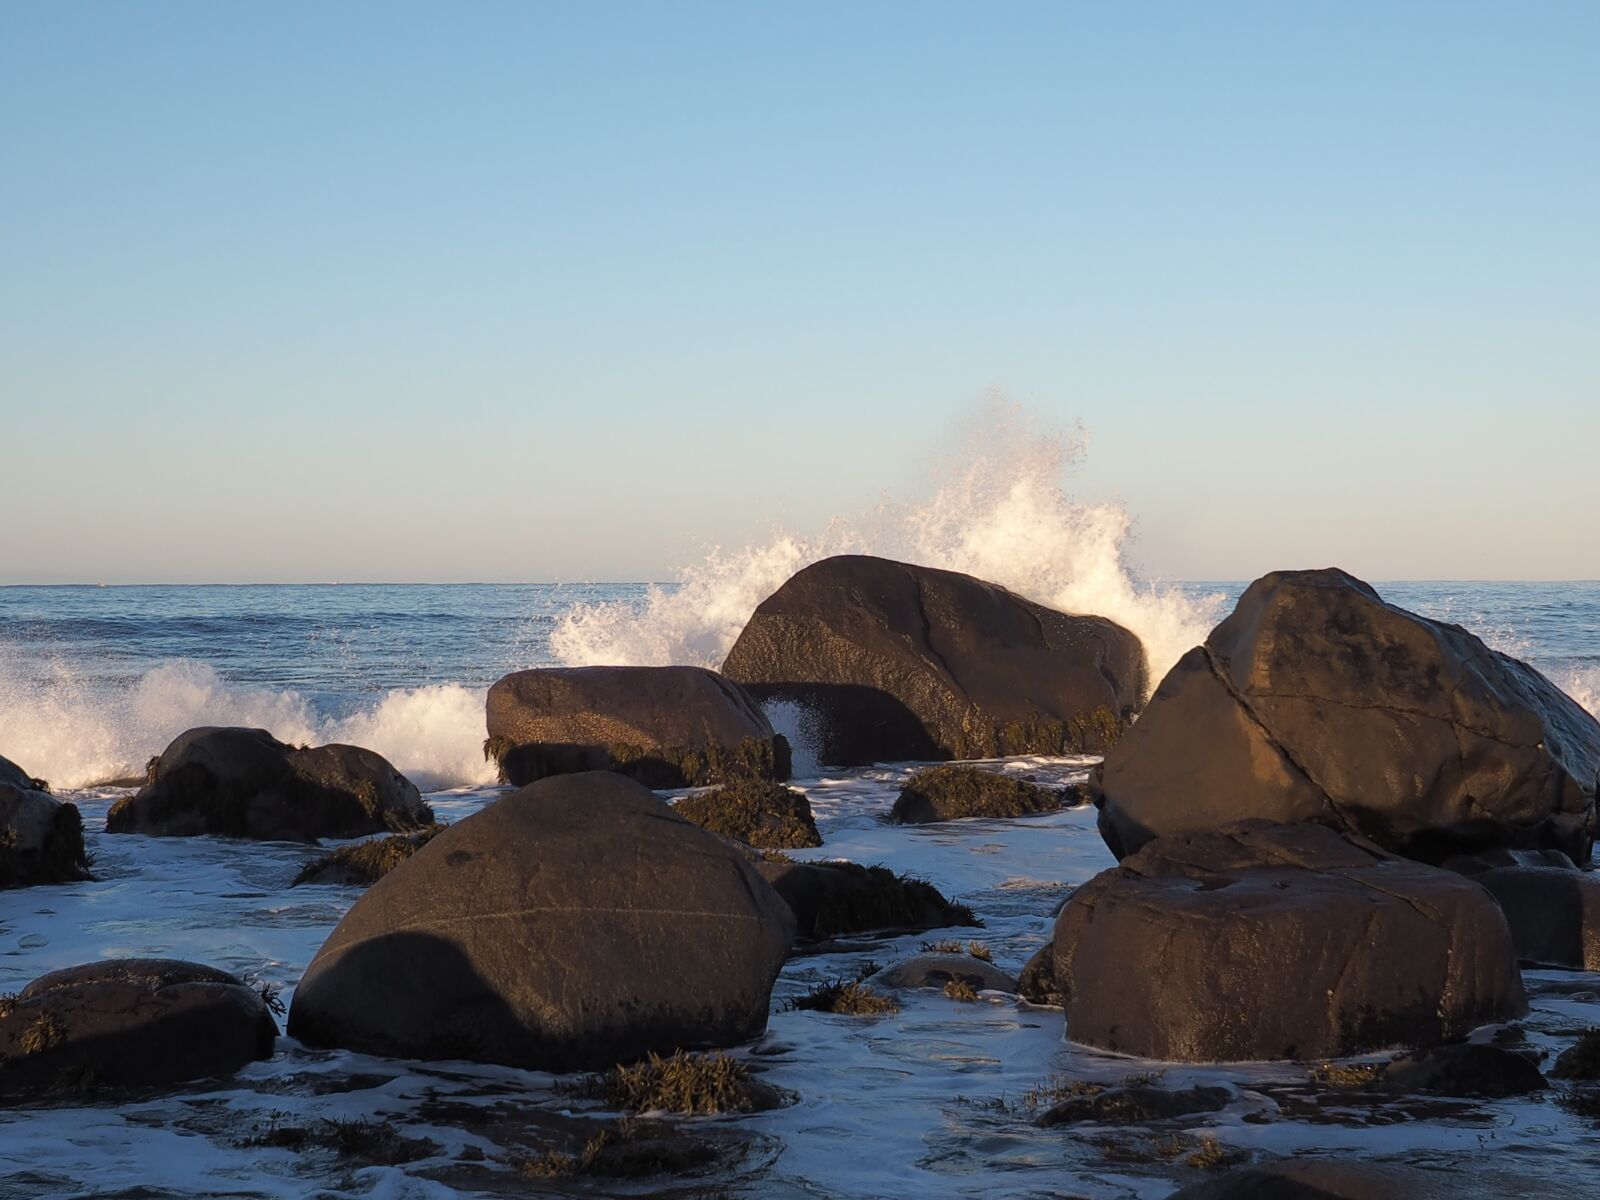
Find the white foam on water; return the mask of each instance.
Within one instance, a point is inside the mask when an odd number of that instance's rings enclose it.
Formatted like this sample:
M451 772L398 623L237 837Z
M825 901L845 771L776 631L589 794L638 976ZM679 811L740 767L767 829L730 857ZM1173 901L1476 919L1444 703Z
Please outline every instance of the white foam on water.
M718 549L681 571L676 589L653 588L643 602L577 603L560 619L550 641L553 655L567 665L659 665L685 662L717 668L756 606L800 568L833 554L869 553L972 574L1060 610L1108 616L1138 634L1146 648L1152 686L1186 650L1200 643L1222 612L1221 596L1197 598L1141 579L1128 558L1135 522L1119 502L1082 502L1066 491L1065 478L1086 452L1084 432L1043 430L1023 410L992 395L951 440L951 448L929 463L930 497L909 503L889 501L857 519L838 517L814 537L781 530L764 542L729 553Z
M92 684L66 661L51 661L43 679L24 679L6 665L16 658L0 651L0 748L23 768L58 787L79 788L110 779L142 775L145 762L186 729L204 725L260 727L293 744L343 742L364 746L383 755L424 789L492 783L495 769L482 756L485 691L451 683L391 691L343 719L319 715L306 697L294 689L275 689L227 681L210 665L190 660L167 661L148 670L128 689Z

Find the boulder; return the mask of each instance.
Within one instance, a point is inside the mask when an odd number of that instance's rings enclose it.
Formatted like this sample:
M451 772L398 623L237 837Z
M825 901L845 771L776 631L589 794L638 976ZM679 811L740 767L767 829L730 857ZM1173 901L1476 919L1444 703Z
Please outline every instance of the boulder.
M765 862L757 863L760 873L769 881L792 912L801 938L812 940L868 932L915 932L954 926L977 926L982 924L965 905L952 903L926 881L897 875L885 867L842 862Z
M612 772L560 775L529 786L450 826L362 894L319 951L294 994L289 1033L310 1045L416 1059L462 1059L553 1071L600 1069L654 1052L744 1042L764 1030L772 985L795 933L789 910L737 848L680 818L646 788Z
M291 882L291 887L311 883L367 887L409 858L446 827L440 823L416 832L348 844L305 865Z
M147 782L136 795L118 800L107 813L106 833L158 836L214 835L267 840L314 842L321 837L342 838L419 829L432 824L432 813L414 785L381 756L363 748L338 744L298 749L274 738L265 730L227 727L201 727L184 732L150 763Z
M965 983L975 991L996 991L1014 994L1017 990L1017 981L990 963L967 954L953 953L923 953L886 968L875 976L874 982L884 988L901 989L944 988L952 982Z
M64 803L49 794L45 782L31 777L9 760L0 756L0 889L90 879L80 812L72 803Z
M817 847L823 843L805 793L766 780L746 779L734 781L678 799L673 806L678 815L720 836L731 838L756 848L779 850Z
M1471 877L1491 893L1505 913L1519 960L1536 965L1600 972L1600 875L1578 869L1566 855L1556 851L1499 850L1483 854L1452 857L1443 865Z
M865 556L827 558L798 572L757 608L726 658L723 671L762 702L791 702L800 708L802 729L825 764L852 765L889 760L938 760L1022 754L1100 753L1116 741L1143 699L1147 673L1142 645L1134 634L1102 617L1062 614L970 576Z
M1321 825L1280 826L1250 820L1207 834L1158 839L1076 890L1057 920L1053 949L1056 985L1064 1000L1068 1036L1076 1042L1150 1058L1194 1062L1337 1058L1389 1047L1420 1047L1461 1037L1478 1025L1520 1017L1527 1005L1506 921L1488 893L1461 875L1391 856L1371 843L1358 844Z
M1227 617L1163 679L1136 726L1107 755L1098 779L1102 834L1115 855L1131 854L1151 838L1211 830L1236 819L1261 818L1287 824L1316 820L1368 838L1395 852L1427 862L1497 846L1559 849L1581 863L1590 857L1600 759L1600 723L1530 666L1491 649L1462 628L1423 618L1383 601L1371 587L1339 570L1276 572L1253 582Z
M788 779L791 750L747 692L712 670L687 666L647 667L596 667L530 669L507 675L494 684L487 696L485 754L497 762L502 781L520 786L551 775L596 770L615 770L654 788L695 787L741 778Z
M198 1078L230 1076L248 1062L271 1057L277 1032L266 994L231 974L195 963L153 959L115 959L59 970L36 979L14 997L0 998L0 1094L70 1093L101 1086L120 1087L168 1085Z
M891 811L890 821L900 824L921 824L971 817L1012 818L1056 811L1064 806L1067 794L1063 789L1048 787L995 771L962 765L941 765L920 770L913 774L902 788Z

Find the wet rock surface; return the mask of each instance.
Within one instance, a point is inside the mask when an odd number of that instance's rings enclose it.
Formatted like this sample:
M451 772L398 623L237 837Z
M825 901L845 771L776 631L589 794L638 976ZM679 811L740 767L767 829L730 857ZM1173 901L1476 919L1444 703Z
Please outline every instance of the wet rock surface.
M830 557L801 570L758 606L728 654L722 670L760 700L794 703L803 711L803 729L826 764L855 765L879 761L962 759L1021 754L1099 753L1115 742L1144 697L1144 650L1135 635L1105 618L1062 614L970 576L868 556Z

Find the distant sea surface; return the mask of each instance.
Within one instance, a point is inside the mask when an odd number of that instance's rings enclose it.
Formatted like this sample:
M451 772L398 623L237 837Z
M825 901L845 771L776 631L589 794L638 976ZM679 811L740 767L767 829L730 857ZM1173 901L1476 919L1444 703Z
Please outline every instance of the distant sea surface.
M602 661L619 646L646 646L641 656L715 664L739 620L708 611L700 629L652 637L651 622L696 625L672 586L640 584L600 585L17 586L0 588L0 753L62 786L83 786L133 770L183 728L202 723L254 723L295 741L340 739L371 745L432 787L485 783L481 751L483 690L509 670L568 662ZM1386 599L1419 613L1465 625L1495 647L1530 661L1593 710L1600 695L1600 582L1409 582L1376 584ZM1231 606L1244 585L1235 581L1176 584L1172 592L1211 617ZM581 635L603 615L607 639L588 651Z

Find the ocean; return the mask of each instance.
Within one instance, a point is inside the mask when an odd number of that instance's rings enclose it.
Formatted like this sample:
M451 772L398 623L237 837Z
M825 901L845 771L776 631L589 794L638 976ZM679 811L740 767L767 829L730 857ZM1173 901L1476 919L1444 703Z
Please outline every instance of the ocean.
M779 1111L702 1124L735 1148L687 1180L547 1182L523 1178L515 1167L578 1102L550 1075L458 1063L416 1063L305 1049L283 1038L276 1056L227 1080L111 1103L64 1101L0 1110L0 1197L112 1196L395 1197L526 1194L925 1199L929 1196L1156 1198L1200 1177L1213 1145L1232 1155L1328 1154L1431 1166L1492 1189L1497 1175L1580 1182L1600 1171L1600 1131L1546 1094L1494 1102L1333 1099L1300 1065L1279 1063L1199 1067L1122 1058L1063 1041L1061 1014L990 993L967 1005L935 992L906 994L895 1015L866 1019L792 1010L789 1002L815 984L916 953L925 935L834 945L790 960L779 979L767 1036L738 1053L792 1099ZM210 838L106 837L105 811L125 790L104 782L134 773L175 734L197 724L257 724L292 742L351 741L381 751L423 787L441 820L456 821L502 795L482 754L484 689L509 670L556 663L685 661L716 665L755 603L818 547L788 541L699 565L676 584L0 587L0 750L82 808L96 881L0 893L0 994L56 968L123 954L197 959L276 985L290 1001L301 972L359 891L334 885L289 886L315 848ZM928 879L985 919L977 937L1013 975L1046 938L1062 897L1111 862L1087 808L1016 821L973 820L900 828L882 821L911 764L822 772L799 748L796 785L809 795L825 845L797 856L875 862ZM1600 691L1600 583L1378 583L1386 599L1465 626L1538 667L1594 711ZM1084 593L1071 566L1030 563L1002 581L1056 603L1090 594L1145 638L1157 674L1231 605L1240 583L1142 584L1116 571ZM1111 1083L1134 1073L1159 1073L1167 1086L1218 1085L1230 1093L1225 1110L1156 1129L1037 1128L1024 1097L1051 1075ZM1531 1050L1553 1053L1600 1018L1600 976L1529 970L1532 1013L1520 1024ZM329 1120L379 1122L416 1141L410 1162L260 1146L270 1129ZM1095 760L1022 758L997 766L1039 781L1080 781Z

